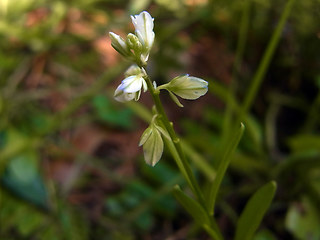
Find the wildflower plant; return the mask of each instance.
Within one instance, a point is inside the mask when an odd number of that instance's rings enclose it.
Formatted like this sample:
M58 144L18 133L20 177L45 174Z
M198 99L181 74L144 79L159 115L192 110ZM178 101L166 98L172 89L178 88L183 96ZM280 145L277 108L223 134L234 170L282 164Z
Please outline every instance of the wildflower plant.
M139 14L131 17L135 29L135 33L129 33L125 39L112 32L109 33L111 44L115 50L132 63L125 73L125 77L115 91L114 97L118 102L138 101L142 92L149 91L154 102L153 115L148 128L142 134L139 145L143 147L144 157L147 164L155 166L161 158L165 143L172 155L180 171L186 180L195 197L190 197L182 191L178 185L174 186L173 193L176 198L186 210L194 219L196 223L202 227L213 239L220 240L224 239L222 234L214 217L215 204L217 195L224 175L230 162L231 156L235 150L242 136L245 126L241 123L239 128L234 131L234 136L229 139L224 151L224 156L206 192L201 188L193 173L192 169L184 153L181 141L174 130L173 123L169 121L162 104L159 95L162 90L166 90L171 98L179 107L183 107L178 98L194 100L206 94L208 90L208 82L198 77L190 76L187 74L175 77L167 83L159 86L154 82L153 83L146 71L146 68L150 53L155 40L155 34L153 30L154 24L154 20L148 12L144 11ZM275 182L271 181L256 192L250 199L239 219L235 233L235 240L241 240L252 239L263 217L273 198L276 188Z

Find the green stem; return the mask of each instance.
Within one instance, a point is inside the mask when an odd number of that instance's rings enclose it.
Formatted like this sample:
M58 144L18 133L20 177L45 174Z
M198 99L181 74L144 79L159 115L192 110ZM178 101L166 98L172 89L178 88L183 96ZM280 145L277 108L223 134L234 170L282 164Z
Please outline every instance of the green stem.
M181 142L174 130L172 122L170 122L165 112L159 96L159 90L154 88L154 87L151 80L148 75L145 75L144 78L146 81L149 90L155 104L157 111L159 115L158 118L163 124L170 136L173 143L175 149L178 154L180 159L181 159L181 164L178 163L178 165L182 165L184 169L183 169L186 174L187 179L190 186L195 195L198 199L202 206L204 207L206 206L204 198L199 186L190 167L190 165L187 160L181 146Z
M224 117L223 128L223 134L222 136L224 144L226 142L232 131L231 130L232 123L233 125L232 119L234 112L232 105L232 96L236 96L236 79L239 72L247 40L247 35L249 27L250 21L250 9L251 1L247 0L242 4L244 4L243 9L240 25L239 32L239 38L237 43L236 54L234 63L233 67L231 83L230 83L226 109Z
M254 100L258 92L260 86L268 68L270 64L272 58L280 40L281 34L284 28L285 23L289 16L294 0L289 0L286 4L285 8L281 16L278 24L273 34L265 52L257 70L254 76L251 84L247 94L241 107L241 110L237 122L243 121L246 114L251 107Z

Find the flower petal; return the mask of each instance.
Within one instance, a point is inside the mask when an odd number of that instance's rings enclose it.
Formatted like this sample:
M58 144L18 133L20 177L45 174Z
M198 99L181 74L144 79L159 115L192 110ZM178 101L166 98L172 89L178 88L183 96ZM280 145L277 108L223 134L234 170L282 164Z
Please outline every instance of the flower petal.
M126 93L121 90L121 85L119 85L117 89L115 91L114 96L115 100L116 100L120 102L125 102L133 100L135 96L135 94L131 93Z
M129 93L133 93L139 91L141 89L142 85L143 78L139 76L135 75L134 76L130 76L123 80L121 84L121 88L124 92Z
M145 93L148 89L146 81L145 82L144 78L142 82L143 90Z

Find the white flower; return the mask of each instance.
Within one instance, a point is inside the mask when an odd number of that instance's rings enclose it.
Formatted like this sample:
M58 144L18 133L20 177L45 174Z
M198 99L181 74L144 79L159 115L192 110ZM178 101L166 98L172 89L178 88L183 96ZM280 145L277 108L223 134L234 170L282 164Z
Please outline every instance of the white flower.
M133 75L126 78L125 78L115 91L114 97L117 101L122 102L130 101L134 99L137 101L140 98L142 87L144 92L147 91L147 85L142 75L138 74L139 75Z
M131 16L133 25L134 25L136 34L144 48L145 60L146 61L147 61L149 53L153 44L155 36L155 34L153 31L154 24L153 22L154 20L148 12L144 11L139 14L140 15Z

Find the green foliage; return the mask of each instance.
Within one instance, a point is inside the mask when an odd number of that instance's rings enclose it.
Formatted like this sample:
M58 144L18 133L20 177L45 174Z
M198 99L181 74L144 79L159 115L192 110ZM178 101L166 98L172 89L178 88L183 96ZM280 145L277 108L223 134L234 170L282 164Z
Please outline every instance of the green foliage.
M103 95L97 95L92 99L94 110L96 111L98 119L103 122L105 122L113 126L117 126L125 128L131 128L132 126L132 112L128 109L118 109L113 106L109 99Z
M319 227L320 221L319 216L317 213L317 209L314 205L307 197L303 197L302 204L297 206L297 203L292 203L289 208L286 218L285 224L288 229L297 236L298 239L318 239L320 236L320 232Z
M24 199L40 207L44 208L48 208L48 195L42 178L39 174L38 170L37 157L34 153L23 153L11 159L1 179L2 184L7 188L8 188L16 194L22 199Z
M205 225L211 225L210 220L208 215L201 205L196 201L184 194L178 185L176 185L173 190L173 192L175 196L180 203L186 210L195 220L198 224L202 226Z

